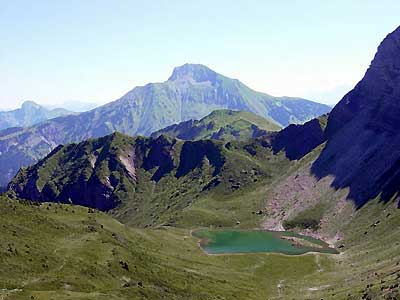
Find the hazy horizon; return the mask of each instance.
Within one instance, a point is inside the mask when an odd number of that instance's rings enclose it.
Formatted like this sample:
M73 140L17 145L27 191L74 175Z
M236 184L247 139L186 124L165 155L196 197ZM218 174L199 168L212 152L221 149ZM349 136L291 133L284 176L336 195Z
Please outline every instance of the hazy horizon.
M277 96L301 97L331 105L335 103L361 79L370 63L381 40L398 26L397 12L400 7L400 3L395 1L374 2L364 1L321 3L317 1L281 3L269 1L254 1L250 6L244 1L232 2L159 1L155 3L143 3L136 1L119 1L115 4L104 1L73 1L66 3L54 3L50 1L16 1L1 4L0 13L0 34L4 44L0 51L0 79L3 83L0 99L0 109L11 109L19 107L24 100L32 100L40 104L54 107L73 101L103 104L117 99L133 88L151 82L161 82L167 80L174 67L187 63L201 63L222 74L239 80L255 90Z

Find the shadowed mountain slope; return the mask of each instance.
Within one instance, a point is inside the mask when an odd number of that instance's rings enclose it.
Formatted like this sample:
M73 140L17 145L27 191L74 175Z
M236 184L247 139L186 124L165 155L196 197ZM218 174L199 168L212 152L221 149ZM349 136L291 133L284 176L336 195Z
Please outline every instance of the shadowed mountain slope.
M386 201L399 192L400 188L400 154L398 150L400 146L400 27L385 38L379 47L374 59L364 77L335 107L329 116L325 136L327 143L320 156L313 166L312 171L320 178L330 175L336 177L332 185L336 188L350 187L349 198L353 199L357 206L362 206L368 200L381 194L382 199Z
M328 115L323 115L318 118L313 119L301 125L292 124L275 134L270 134L272 147L275 154L283 150L285 151L287 157L291 160L299 160L325 141L324 132L326 125Z

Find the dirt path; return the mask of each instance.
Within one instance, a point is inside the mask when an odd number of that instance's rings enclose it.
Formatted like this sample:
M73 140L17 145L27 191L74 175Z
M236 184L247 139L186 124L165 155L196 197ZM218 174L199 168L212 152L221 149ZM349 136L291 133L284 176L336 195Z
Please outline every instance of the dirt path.
M323 273L324 269L321 264L320 261L320 255L316 254L315 257L315 261L318 267L318 268L317 272L321 273L322 271Z
M285 280L280 280L278 284L277 285L278 297L281 297L281 293L283 288L284 288L284 284L283 284Z
M20 292L23 290L21 289L14 289L10 290L6 289L0 289L0 300L4 300L8 298L11 294L15 293Z

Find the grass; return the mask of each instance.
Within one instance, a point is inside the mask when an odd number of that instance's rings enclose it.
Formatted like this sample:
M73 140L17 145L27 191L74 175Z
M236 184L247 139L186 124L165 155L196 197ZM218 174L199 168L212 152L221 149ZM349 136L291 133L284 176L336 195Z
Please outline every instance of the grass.
M4 288L1 292L4 299L77 299L260 299L266 295L272 295L276 292L273 288L281 276L293 280L298 276L315 273L317 267L313 256L295 257L288 257L280 255L269 255L229 256L211 257L204 254L198 246L196 238L190 237L189 230L163 227L156 230L135 229L121 224L105 214L76 206L46 203L36 206L3 199L0 205L2 216L0 223L5 232L1 236L0 256L1 260L0 285ZM259 286L255 281L263 277L263 286Z
M169 136L186 140L215 139L228 141L231 140L239 140L244 141L254 137L259 136L261 132L266 133L266 131L279 131L281 128L271 119L265 118L250 112L220 109L212 112L210 114L199 120L181 122L181 123L169 126L152 134L152 136L156 137L164 134Z
M318 230L320 228L319 224L326 210L328 205L323 202L318 202L317 204L311 207L307 208L303 210L293 218L285 221L283 223L285 230L289 230L294 228Z
M312 293L316 299L328 296L335 299L361 299L364 295L364 299L398 299L400 295L398 284L400 280L400 230L400 213L394 201L387 203L382 203L375 199L356 212L351 222L344 226L344 237L339 246L342 253L336 258L334 272L323 272L314 285L319 286L330 285L323 289ZM379 225L370 226L379 220ZM309 284L313 283L312 279Z
M1 199L0 204L2 234L0 238L0 287L0 296L6 299L200 299L358 299L367 292L374 299L384 299L383 295L398 295L398 289L393 288L400 273L398 244L400 240L400 212L394 208L394 203L371 203L357 212L352 223L345 228L344 247L339 255L312 254L297 256L288 256L276 254L260 254L207 256L198 246L198 241L191 236L188 228L160 227L156 229L136 229L122 224L106 214L83 207L51 203L44 203L39 206L13 200ZM368 231L369 238L365 240L363 231ZM371 227L379 219L379 225Z

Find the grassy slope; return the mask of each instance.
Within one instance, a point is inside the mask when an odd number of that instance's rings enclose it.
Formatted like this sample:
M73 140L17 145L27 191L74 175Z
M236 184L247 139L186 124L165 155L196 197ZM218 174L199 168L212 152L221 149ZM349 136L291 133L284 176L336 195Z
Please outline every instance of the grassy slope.
M163 227L156 229L136 229L123 225L105 214L91 211L82 207L47 203L35 206L2 199L0 203L2 233L0 251L1 266L0 273L0 295L5 299L203 299L357 299L366 293L373 299L394 299L387 296L399 297L398 288L394 287L399 278L400 273L398 245L400 240L400 212L394 209L394 204L371 203L357 212L352 223L346 229L344 240L344 252L339 255L310 254L301 256L288 256L271 254L232 255L212 256L206 255L197 247L197 242L186 229ZM375 227L369 226L377 220L381 222ZM363 236L362 231L368 231L368 240Z
M252 137L262 130L267 131L279 131L281 128L273 121L262 117L250 112L227 110L216 110L200 120L196 120L192 123L188 122L184 122L170 126L155 132L152 136L157 136L164 134L183 139L198 140L211 138L223 140L246 140Z
M43 204L39 206L32 206L2 199L0 206L2 216L0 223L3 231L0 250L1 256L0 286L5 289L0 292L4 299L175 299L264 299L266 295L276 295L276 286L281 277L293 282L296 278L315 273L318 267L313 255L290 257L279 255L257 255L211 256L206 255L198 248L196 240L185 229L162 228L155 230L139 230L122 225L108 216L97 212L91 213L85 208L54 204ZM324 257L321 262L328 268L332 264ZM123 268L126 261L129 271Z
M223 127L227 125L240 120L244 120L258 126L259 128L270 131L276 131L282 129L275 122L269 119L260 116L250 112L244 111L220 110L216 110L199 121L205 123L214 122L217 127Z
M273 182L290 166L290 162L285 158L283 153L273 156L270 150L265 150L260 144L254 147L257 153L255 156L251 156L242 148L243 144L239 143L236 149L227 150L227 159L218 177L221 182L218 186L208 191L198 192L198 181L206 182L211 179L212 168L206 165L201 170L202 177L195 172L177 181L167 177L159 182L154 189L146 193L146 198L143 202L145 215L142 223L136 223L135 225L151 224L155 225L167 222L176 226L187 228L202 226L218 226L231 227L236 226L237 221L241 222L240 227L250 228L259 226L261 218L253 213L263 208L265 188ZM128 216L120 218L123 222L131 223ZM241 185L237 190L231 187L237 185ZM154 216L158 216L160 218L155 221ZM171 206L167 211L165 207L169 205ZM127 201L127 207L131 206Z

